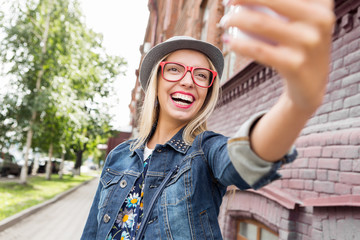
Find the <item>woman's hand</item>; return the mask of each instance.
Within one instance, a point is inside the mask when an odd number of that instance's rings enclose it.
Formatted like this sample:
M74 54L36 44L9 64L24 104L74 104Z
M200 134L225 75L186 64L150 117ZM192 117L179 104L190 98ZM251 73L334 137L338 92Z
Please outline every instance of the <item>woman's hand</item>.
M290 148L303 128L307 121L321 104L326 90L329 68L332 37L332 31L335 19L332 0L230 0L229 4L251 6L263 6L269 8L281 16L253 11L248 8L242 8L242 11L234 12L230 15L223 18L221 22L224 28L233 27L259 37L255 38L234 38L224 34L223 40L233 51L275 68L284 79L284 91L276 104L257 123L252 130L250 137L251 147L259 156L268 161L276 161L283 157ZM265 42L259 39L268 39Z
M283 17L274 16L244 8L240 11L227 16L222 22L224 28L236 27L245 32L256 35L276 43L274 44L256 39L247 39L235 38L228 35L224 35L223 40L232 50L240 54L251 58L265 65L269 65L276 69L285 80L284 96L299 110L311 115L321 104L325 93L328 76L330 59L330 54L332 39L332 31L335 20L335 16L333 12L333 0L230 0L228 4L235 5L256 5L268 7Z

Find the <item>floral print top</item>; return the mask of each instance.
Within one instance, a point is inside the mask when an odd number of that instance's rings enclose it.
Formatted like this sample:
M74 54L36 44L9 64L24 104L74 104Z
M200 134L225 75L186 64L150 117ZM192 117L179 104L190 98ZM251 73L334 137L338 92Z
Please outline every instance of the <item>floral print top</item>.
M141 221L143 217L143 195L144 181L148 166L151 155L149 155L144 162L144 168L143 172L136 181L128 196L120 209L116 220L109 234L108 235L107 240L134 240L136 236L137 231L140 227Z

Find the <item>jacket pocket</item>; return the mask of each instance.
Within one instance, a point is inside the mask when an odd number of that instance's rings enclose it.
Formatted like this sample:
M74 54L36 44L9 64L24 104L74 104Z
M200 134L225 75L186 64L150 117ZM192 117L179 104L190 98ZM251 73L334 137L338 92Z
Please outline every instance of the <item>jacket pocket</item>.
M168 205L177 205L177 204L185 199L190 196L192 190L191 185L191 168L190 161L181 167L177 173L173 176L172 177L169 182L166 186L163 193L163 197L165 198L165 204Z
M120 180L122 179L123 175L123 174L118 173L114 172L109 169L107 169L106 173L101 177L100 181L103 187L100 193L100 198L99 203L98 205L99 209L106 207L108 202L112 195L115 189L119 186L118 183L121 185L122 182Z
M206 210L205 210L200 213L200 220L201 226L203 231L204 239L209 240L213 240L214 238L211 227L209 219L209 217Z

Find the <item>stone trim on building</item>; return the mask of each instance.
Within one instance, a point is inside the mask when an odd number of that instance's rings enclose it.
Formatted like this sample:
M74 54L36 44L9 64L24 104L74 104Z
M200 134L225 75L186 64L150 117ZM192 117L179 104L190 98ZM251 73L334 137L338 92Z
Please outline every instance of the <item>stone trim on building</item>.
M269 67L265 67L254 62L252 62L241 71L236 74L226 82L222 86L222 93L221 97L218 102L217 107L220 107L236 99L252 89L257 87L260 84L271 78L275 74L275 70Z

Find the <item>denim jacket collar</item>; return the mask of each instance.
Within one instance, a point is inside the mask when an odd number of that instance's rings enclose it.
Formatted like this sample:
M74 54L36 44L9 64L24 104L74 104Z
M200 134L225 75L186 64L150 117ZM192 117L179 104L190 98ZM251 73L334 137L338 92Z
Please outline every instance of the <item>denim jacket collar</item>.
M184 126L183 128L178 131L169 141L164 144L167 145L168 145L178 152L183 153L181 154L186 154L190 146L191 145L186 144L184 140L183 139L183 132L185 128ZM144 148L147 141L146 142L133 152L132 152L131 156L132 156L136 153L139 157L143 155ZM153 133L156 127L156 125L154 125L152 130L151 133ZM153 134L149 135L151 136Z
M170 146L175 150L183 154L186 154L187 150L189 149L190 145L186 144L184 140L183 139L183 132L185 127L184 127L175 134L166 144Z

